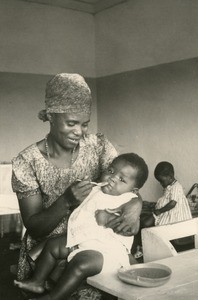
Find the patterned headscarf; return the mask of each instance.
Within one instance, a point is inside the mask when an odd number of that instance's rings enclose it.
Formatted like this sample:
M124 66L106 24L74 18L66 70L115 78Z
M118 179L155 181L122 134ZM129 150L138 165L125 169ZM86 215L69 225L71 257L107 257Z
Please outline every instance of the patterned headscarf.
M91 92L87 84L82 76L78 74L61 73L56 75L52 79L47 82L45 94L45 110L40 111L38 116L40 120L47 121L47 113L73 113L71 114L84 113L89 114L91 111Z

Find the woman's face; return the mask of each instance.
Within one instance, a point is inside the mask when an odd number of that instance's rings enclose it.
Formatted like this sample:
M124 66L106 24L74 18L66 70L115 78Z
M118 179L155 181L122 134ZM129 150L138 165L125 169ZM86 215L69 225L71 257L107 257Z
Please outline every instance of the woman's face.
M53 136L54 140L62 147L66 149L72 149L78 145L80 140L84 134L86 134L88 129L88 125L90 121L90 114L80 113L76 114L64 113L53 113L55 114L51 114L51 118L50 122L51 126L50 131L51 136Z

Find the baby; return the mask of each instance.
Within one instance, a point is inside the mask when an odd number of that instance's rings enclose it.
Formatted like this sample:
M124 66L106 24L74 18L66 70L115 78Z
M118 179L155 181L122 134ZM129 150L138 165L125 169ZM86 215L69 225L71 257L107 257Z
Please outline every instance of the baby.
M48 294L40 297L39 299L46 300L54 300L63 299L72 294L85 278L102 272L106 272L120 267L129 265L129 255L133 241L133 237L119 235L109 228L105 228L105 224L115 217L113 211L119 212L118 207L127 202L131 201L134 205L134 226L136 231L139 224L139 217L141 210L141 203L136 194L146 181L148 176L148 168L144 160L136 154L131 153L121 155L114 159L110 166L102 176L101 180L107 184L101 187L95 186L89 195L72 213L69 219L68 226L68 235L49 240L37 260L36 267L32 278L25 281L15 281L15 284L20 288L36 293L43 293L46 280L56 265L58 259L67 259L68 263L55 286Z

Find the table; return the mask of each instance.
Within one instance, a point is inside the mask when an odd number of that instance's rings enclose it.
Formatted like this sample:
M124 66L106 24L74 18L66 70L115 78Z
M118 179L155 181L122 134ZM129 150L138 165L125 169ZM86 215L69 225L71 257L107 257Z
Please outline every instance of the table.
M181 253L176 256L167 258L160 260L154 262L159 263L166 265L172 269L172 274L170 280L165 284L161 286L153 288L147 288L135 286L123 283L117 276L116 271L108 274L99 274L95 276L87 278L87 283L114 296L121 300L193 300L198 299L198 249L194 249Z

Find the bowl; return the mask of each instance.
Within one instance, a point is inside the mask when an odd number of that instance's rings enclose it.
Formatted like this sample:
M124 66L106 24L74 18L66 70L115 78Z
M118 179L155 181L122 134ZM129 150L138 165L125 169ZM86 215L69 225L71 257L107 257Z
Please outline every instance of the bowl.
M122 267L118 270L118 276L120 280L126 283L139 286L146 287L156 287L164 284L170 279L171 275L172 272L170 268L162 264L154 263L144 263L140 264L136 264L126 268Z

